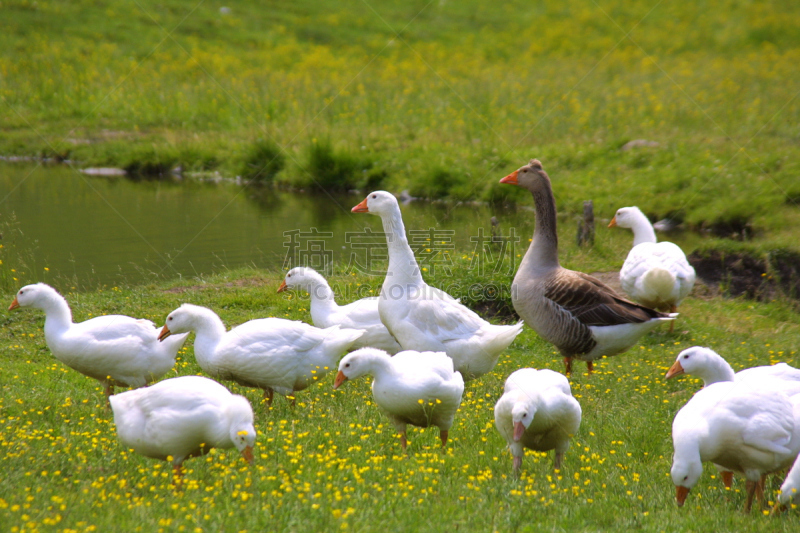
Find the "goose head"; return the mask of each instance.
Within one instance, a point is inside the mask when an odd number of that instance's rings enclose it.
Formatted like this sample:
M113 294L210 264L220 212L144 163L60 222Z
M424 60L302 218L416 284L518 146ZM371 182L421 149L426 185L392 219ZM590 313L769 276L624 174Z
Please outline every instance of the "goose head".
M710 380L714 382L722 380L733 380L733 375L720 377L710 375L721 366L730 367L726 364L720 365L721 357L713 350L707 347L695 346L686 349L679 353L674 363L665 375L665 380L683 374L689 374L697 376L705 380ZM733 374L732 368L729 373Z
M20 289L13 300L8 309L11 310L21 307L31 307L41 309L47 307L48 303L59 298L58 294L55 289L43 283L38 283L25 286Z
M201 316L202 312L206 308L186 303L168 315L166 322L158 337L159 340L163 340L172 334L179 333L184 333L192 331L196 331L199 316Z
M684 460L676 455L673 459L673 464L671 470L671 475L673 482L676 487L676 498L678 506L683 506L687 496L692 488L696 485L702 473L702 464L700 460Z
M354 379L370 373L373 368L373 361L377 358L389 358L388 353L382 350L373 348L362 348L352 352L346 356L340 361L336 378L334 384L334 389L336 389L346 381Z
M374 191L367 196L364 200L350 210L355 213L369 213L381 216L391 214L399 209L399 205L397 200L391 193L384 191Z
M512 409L512 419L514 431L513 434L513 439L516 443L521 439L525 431L530 425L536 413L537 409L535 402L527 398L516 402Z
M289 290L301 289L310 292L310 288L319 280L320 276L316 271L311 268L305 267L295 267L288 271L277 292L283 292Z
M227 417L230 422L229 431L229 435L233 444L245 460L252 465L254 461L254 455L253 450L257 434L253 424L253 414L251 406L247 399L238 395L233 395L229 404L226 410Z
M544 170L540 161L536 159L532 159L529 163L501 179L499 183L515 185L525 188L534 193L541 190L550 182L549 178Z
M617 227L631 229L644 219L649 221L639 208L635 206L625 207L618 209L608 226L609 228L613 227Z

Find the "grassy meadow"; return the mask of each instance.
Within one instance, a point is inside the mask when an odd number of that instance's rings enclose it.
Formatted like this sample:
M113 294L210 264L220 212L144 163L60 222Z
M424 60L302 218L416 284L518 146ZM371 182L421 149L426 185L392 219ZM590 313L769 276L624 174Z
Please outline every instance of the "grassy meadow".
M492 410L508 374L522 366L562 370L562 362L553 349L526 327L492 373L468 384L446 449L440 449L437 430L410 429L408 454L402 453L395 431L371 400L367 379L352 381L333 391L333 374L299 394L295 409L279 396L269 409L258 391L228 384L233 391L246 395L254 406L258 435L255 466L249 467L232 449L189 460L183 490L173 489L169 464L132 454L117 442L111 413L103 408L101 386L56 362L44 344L42 313L28 308L4 314L1 340L4 356L0 419L0 521L7 531L349 531L400 530L441 531L641 530L653 531L796 531L797 510L777 517L741 513L745 497L742 478L727 492L710 464L683 509L676 506L671 478L671 418L702 383L687 377L665 382L662 377L682 349L698 344L713 346L737 368L780 361L800 365L797 314L788 302L696 297L686 300L675 333L655 332L626 354L602 360L589 378L582 363L570 382L583 410L583 421L559 473L553 471L552 454L526 453L521 478L512 477L512 459L494 426ZM77 321L101 314L120 313L148 318L159 324L183 301L214 307L229 327L252 318L270 316L309 320L307 298L274 294L282 274L241 270L177 283L66 294ZM381 281L371 277L337 275L332 280L342 292L366 285L376 292ZM181 351L173 375L200 374L189 343ZM777 475L768 485L768 500L773 500L780 483Z
M201 1L5 0L0 5L0 155L54 158L75 167L120 166L132 174L157 175L180 165L186 176L239 176L271 186L297 190L385 189L435 199L531 204L528 192L496 183L501 177L537 156L553 180L559 210L562 264L586 272L618 270L631 243L630 233L600 229L593 249L575 247L574 216L592 198L599 220L624 205L638 205L654 219L666 216L717 236L714 241L686 231L691 248L768 256L777 250L796 249L800 215L800 3L783 0L768 3L719 0L698 3L567 0L559 3L371 0L269 2L242 0L226 7ZM590 378L581 363L571 385L583 409L583 421L559 473L552 470L552 454L526 453L520 479L512 476L512 459L494 426L492 410L508 374L523 366L563 370L560 356L527 327L490 374L468 384L446 449L440 449L437 430L411 429L408 453L403 453L393 428L371 400L368 378L332 390L333 374L299 394L294 409L280 396L269 409L257 391L226 384L251 400L257 420L256 464L250 468L232 449L189 460L183 489L172 487L170 465L133 454L120 445L99 384L56 362L45 345L42 312L26 309L2 313L0 401L0 530L5 531L590 531L797 531L798 510L774 517L741 513L745 497L742 478L727 492L710 464L681 509L670 477L672 417L702 383L685 377L665 382L662 377L680 351L696 344L712 346L737 369L781 361L800 366L800 322L797 301L779 296L752 301L699 287L682 305L674 334L656 330L626 354L602 360ZM310 321L307 298L276 293L282 271L228 270L216 274L80 292L61 286L77 321L113 312L150 319L161 325L169 312L185 301L214 308L229 328L252 318L275 316ZM444 288L454 282L509 284L507 273L489 278L469 270L469 251L457 250L454 278L434 277L431 283ZM0 243L0 296L7 307L20 283L8 231L5 248ZM380 289L381 278L337 272L332 279L342 293ZM171 375L200 374L189 339ZM781 479L769 480L766 499L773 501ZM652 145L622 149L631 140L650 140ZM481 310L484 300L465 298L464 302ZM5 224L13 207L0 204Z

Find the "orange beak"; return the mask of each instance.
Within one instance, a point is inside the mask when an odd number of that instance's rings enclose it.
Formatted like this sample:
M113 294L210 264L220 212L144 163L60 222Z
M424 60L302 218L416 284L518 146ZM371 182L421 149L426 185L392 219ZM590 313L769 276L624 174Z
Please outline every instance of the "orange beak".
M342 385L348 379L344 374L342 371L339 371L335 379L334 385L334 389L338 389L338 387Z
M367 198L364 199L364 200L357 205L351 209L351 212L356 213L368 213L369 211L368 207L367 206Z
M524 433L525 429L525 428L522 422L518 422L514 424L514 426L513 441L517 442L521 439Z
M283 292L287 290L287 288L286 284L284 279L276 292L279 293Z
M158 341L162 341L166 338L171 335L171 333L166 324L165 324L158 336Z
M676 486L676 497L678 506L681 507L684 505L686 498L690 491L690 489L682 486Z
M241 453L242 457L251 465L255 464L254 463L254 458L253 447L251 446L247 446Z
M9 311L20 307L19 303L16 297L15 297L8 309Z
M669 379L675 376L683 374L685 372L679 361L676 361L671 367L665 375L665 379Z
M500 183L505 184L507 184L518 185L517 174L518 176L518 171L515 171L500 180Z
M608 225L609 228L617 227L616 217L614 216Z

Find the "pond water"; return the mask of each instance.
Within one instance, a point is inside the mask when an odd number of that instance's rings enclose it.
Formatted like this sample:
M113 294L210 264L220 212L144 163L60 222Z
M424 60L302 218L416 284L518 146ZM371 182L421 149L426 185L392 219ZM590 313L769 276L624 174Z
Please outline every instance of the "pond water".
M134 181L124 178L89 177L66 166L0 165L0 223L3 236L0 254L5 269L15 268L13 286L32 281L45 281L62 290L143 283L155 280L197 276L246 265L274 270L291 263L319 266L324 260L338 267L352 262L366 263L367 245L386 241L381 236L367 236L366 231L382 232L379 217L351 213L349 209L362 200L364 195L335 196L279 192L248 188L228 182L218 183L155 181ZM434 204L414 201L402 208L407 230L421 231L411 238L421 243L434 227L434 239L460 250L472 249L476 244L469 238L490 232L491 209L483 206ZM526 242L534 224L531 210L503 213L502 224L507 233L513 225Z

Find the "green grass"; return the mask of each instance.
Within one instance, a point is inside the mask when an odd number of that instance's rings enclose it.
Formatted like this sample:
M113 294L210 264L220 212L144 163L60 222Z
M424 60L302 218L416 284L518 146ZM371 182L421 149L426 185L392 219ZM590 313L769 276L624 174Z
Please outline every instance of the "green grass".
M460 200L520 198L496 185L497 180L532 157L539 157L554 180L571 183L558 200L566 206L591 198L604 210L634 204L656 218L672 214L693 227L725 233L730 227L750 226L757 236L786 244L794 236L786 229L800 222L797 185L798 159L800 19L797 2L746 3L718 0L701 4L574 0L537 7L518 0L495 8L477 0L454 2L347 1L237 2L225 16L216 5L178 0L132 2L11 0L3 3L4 31L0 37L0 98L0 154L40 154L67 157L84 165L119 165L138 172L161 172L165 166L180 164L185 170L218 170L224 175L238 175L266 139L279 147L286 163L273 180L284 187L380 187ZM340 155L328 181L316 179L313 146L329 139L328 153ZM633 138L657 141L657 147L620 151ZM363 161L372 165L365 178Z
M42 313L28 309L6 313L0 335L4 356L4 376L0 398L0 461L4 481L0 486L0 521L8 531L139 531L302 531L341 530L510 531L635 529L645 531L796 531L797 511L778 517L742 514L743 481L738 477L731 492L724 491L710 464L683 509L676 506L669 472L672 448L670 434L671 418L701 384L689 377L665 382L662 377L681 349L697 344L713 346L737 368L780 361L798 365L800 334L796 313L786 301L759 303L740 299L688 298L674 334L655 332L626 354L603 360L595 376L574 375L570 383L583 408L583 421L559 473L552 472L552 455L526 453L520 480L511 476L511 458L493 424L492 409L507 375L521 366L563 369L553 349L526 328L491 373L468 385L446 450L439 449L436 430L410 430L409 454L403 454L393 428L372 402L366 378L347 383L338 391L332 390L332 374L300 394L293 410L282 397L267 409L258 391L227 384L233 391L245 394L254 405L258 435L255 467L248 467L233 450L215 452L204 458L189 460L184 490L171 489L169 465L129 453L117 442L112 417L103 407L100 385L57 363L44 344ZM125 313L162 323L167 313L185 301L208 306L217 311L229 327L256 317L273 316L309 320L307 299L275 294L281 274L241 270L180 282L66 295L78 321L102 314ZM343 291L366 283L374 292L381 280L339 274L331 280ZM193 357L190 341L171 375L202 374ZM777 475L768 486L768 499L773 500L780 481Z
M796 244L798 158L800 21L796 2L749 3L721 0L700 4L567 1L533 6L529 3L357 1L238 2L223 16L216 5L176 0L131 2L3 1L4 28L0 35L0 154L53 155L89 165L115 165L154 174L179 164L187 170L214 170L230 176L261 165L277 186L304 187L325 176L325 187L405 189L429 197L532 203L526 192L496 184L499 178L537 156L553 179L564 237L583 200L594 199L596 213L609 213L624 205L638 205L651 217L674 216L690 227L727 234L745 227L757 242L744 248L763 256ZM98 385L55 361L44 344L42 314L28 309L5 314L0 337L4 360L0 400L0 524L8 531L172 531L487 530L796 531L797 510L781 517L743 516L742 479L727 493L709 467L683 509L676 508L670 472L672 416L701 384L696 380L662 381L679 350L697 344L713 346L737 368L780 361L798 365L800 331L795 302L695 297L684 302L674 335L656 331L628 353L601 362L595 376L575 375L571 383L585 414L561 473L552 474L552 456L527 453L521 479L511 477L511 458L493 427L492 410L506 376L521 366L562 369L554 350L526 328L492 373L469 385L447 448L440 451L435 430L412 430L408 456L403 454L392 428L370 399L367 379L332 390L332 376L300 394L295 410L279 397L269 410L256 391L230 386L254 403L258 433L256 466L248 468L232 450L189 461L184 490L171 489L168 465L127 453L118 443ZM184 301L215 308L229 327L260 316L309 320L306 299L274 295L281 274L242 270L179 282L67 294L77 320L118 312L159 322ZM562 246L562 263L586 271L617 269L631 236L599 231L592 250ZM190 344L181 353L174 375L199 374ZM376 291L380 278L336 275L340 287L366 284ZM4 263L0 279L9 303L18 277ZM467 285L488 280L461 268L454 279ZM657 140L658 146L621 151L633 139ZM10 232L0 255L8 264L15 250ZM273 142L286 164L270 167ZM774 478L767 489L771 500L779 484ZM508 273L490 279L507 285ZM464 300L480 308L480 297Z

